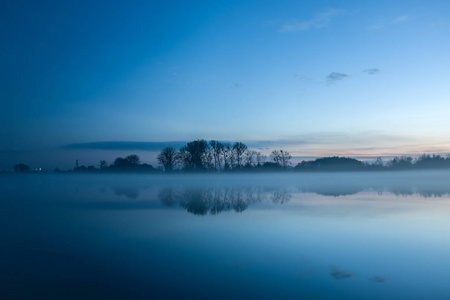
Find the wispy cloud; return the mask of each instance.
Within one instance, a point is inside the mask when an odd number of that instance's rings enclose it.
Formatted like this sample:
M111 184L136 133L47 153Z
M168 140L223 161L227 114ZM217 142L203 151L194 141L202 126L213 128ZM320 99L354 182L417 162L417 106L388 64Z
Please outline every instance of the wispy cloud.
M104 142L98 142L78 143L66 145L62 146L63 149L72 150L83 150L81 149L90 150L130 150L153 151L158 151L166 147L170 147L179 148L185 145L188 142L179 141L157 142L142 142L120 141L108 141Z
M369 26L367 29L370 30L379 30L384 28L385 26L385 24L380 22Z
M395 24L407 22L409 19L409 17L405 15L400 15L402 16L399 16L395 18L393 18L395 19L391 22Z
M370 75L374 75L380 72L380 70L375 68L370 68L372 69L367 69L362 72L369 74Z
M337 15L341 14L345 12L344 10L340 9L329 8L329 9L315 15L312 19L304 21L300 21L295 19L287 21L284 21L279 31L286 33L291 33L308 30L312 28L321 28L326 26L330 23L332 18Z
M349 75L343 73L335 72L331 72L326 78L328 83L333 83L339 81L340 81L349 77Z
M441 19L437 20L431 23L430 26L433 27L438 27L447 25L447 22L445 20Z
M401 15L389 20L381 20L368 27L369 30L378 30L383 29L387 27L404 23L410 21L411 17L407 15Z

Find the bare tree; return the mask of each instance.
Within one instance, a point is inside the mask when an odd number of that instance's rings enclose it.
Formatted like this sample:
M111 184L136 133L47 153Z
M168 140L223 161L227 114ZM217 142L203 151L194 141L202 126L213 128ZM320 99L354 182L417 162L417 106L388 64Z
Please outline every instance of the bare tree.
M223 152L224 166L224 170L228 170L232 169L234 162L234 158L233 151L232 147L230 143L223 143L224 149L223 147Z
M380 168L384 167L384 165L383 161L381 157L377 157L375 163L374 161L373 166Z
M224 144L219 141L214 140L210 140L209 143L213 158L215 170L220 171L222 167L222 156L224 149Z
M243 160L243 156L246 150L247 150L247 146L244 144L240 142L236 142L233 146L233 151L236 158L236 164L238 168L241 168Z
M185 146L180 149L180 157L185 168L199 171L208 168L208 156L207 158L208 143L204 140L196 140L191 142L190 142Z
M284 168L287 168L290 164L291 154L290 156L289 152L282 150L274 150L273 152L272 150L271 156L274 162Z
M245 153L245 165L248 166L255 166L256 158L258 152L253 150L247 150Z
M171 172L177 164L178 160L177 150L172 147L167 147L163 149L160 152L157 157L158 163L164 167L165 172Z
M267 157L260 152L257 152L256 155L256 163L258 167L263 165L266 160Z

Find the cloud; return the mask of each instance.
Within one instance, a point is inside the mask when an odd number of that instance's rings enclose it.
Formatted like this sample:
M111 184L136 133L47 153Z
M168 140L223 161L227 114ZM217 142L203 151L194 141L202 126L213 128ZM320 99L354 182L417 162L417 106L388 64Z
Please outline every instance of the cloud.
M368 27L369 30L378 30L383 29L390 26L408 22L410 19L410 17L406 15L400 15L402 16L398 16L391 20L381 20L374 24Z
M433 27L437 27L444 26L448 23L444 20L440 19L438 20L437 20L431 23L430 26Z
M331 72L326 78L328 82L328 83L332 83L345 79L349 77L347 74L336 72Z
M366 73L370 75L374 75L380 72L380 70L375 68L371 68L373 69L367 69L362 72Z
M293 74L292 77L302 82L307 84L314 83L314 82L313 78L312 78L305 76L297 74Z
M250 148L267 153L275 149L284 149L289 151L294 155L305 157L317 157L337 155L341 156L360 157L394 156L404 154L439 153L445 153L445 147L441 146L430 149L430 144L416 144L416 140L403 135L390 134L383 131L363 131L353 134L346 132L337 131L335 132L317 132L306 134L292 136L281 139L268 140L239 140ZM95 151L99 150L108 151L141 151L158 152L166 147L173 147L178 149L186 145L189 141L144 142L140 141L131 142L129 141L108 141L106 142L97 142L79 143L66 145L58 148L64 150L91 150ZM233 144L236 140L231 141L221 140L223 142ZM7 155L0 152L0 154Z
M379 276L372 276L374 277L368 278L369 281L377 283L382 283L386 281L387 280L383 277Z
M379 30L384 28L385 26L384 24L378 23L373 25L372 25L368 27L368 30Z
M329 274L333 277L338 280L346 279L351 277L355 275L346 271L340 270L339 268L332 266L331 265Z
M312 28L321 28L327 26L330 22L332 18L337 15L341 14L345 12L344 10L338 9L329 8L329 9L315 15L312 19L305 21L301 21L295 20L285 21L279 31L285 33L283 32L291 33L300 31L304 31L308 30Z
M395 19L391 22L395 24L407 22L409 19L409 17L405 15L401 15L403 16L399 16L395 18L393 18Z
M158 151L166 147L170 147L179 148L187 144L187 142L180 141L158 142L140 142L118 141L108 141L104 142L98 142L78 143L62 146L63 149L70 150L130 150L153 151Z
M178 141L156 142L147 142L137 141L133 142L127 141L108 141L104 142L97 142L77 143L65 145L60 148L70 150L129 150L152 151L159 151L166 147L173 147L178 149L186 145L190 141ZM282 145L297 145L305 143L304 141L294 140L255 141L247 141L243 141L250 148L270 149L274 147L279 147ZM233 144L235 142L225 141L220 142Z

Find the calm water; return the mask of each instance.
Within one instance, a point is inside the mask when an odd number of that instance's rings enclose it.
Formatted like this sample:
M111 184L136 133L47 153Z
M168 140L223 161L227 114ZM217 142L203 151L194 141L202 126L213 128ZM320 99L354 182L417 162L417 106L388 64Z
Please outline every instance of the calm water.
M76 175L0 175L0 298L7 299L246 299L450 299L450 172L413 173L344 174L274 174L235 176Z

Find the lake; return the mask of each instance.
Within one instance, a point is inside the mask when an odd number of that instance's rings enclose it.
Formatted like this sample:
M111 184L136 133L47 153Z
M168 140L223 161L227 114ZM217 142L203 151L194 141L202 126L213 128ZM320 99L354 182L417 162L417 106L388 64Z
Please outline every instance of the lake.
M450 299L450 171L431 172L262 174L230 175L169 175L97 174L50 174L0 175L0 271L0 299L322 299Z

